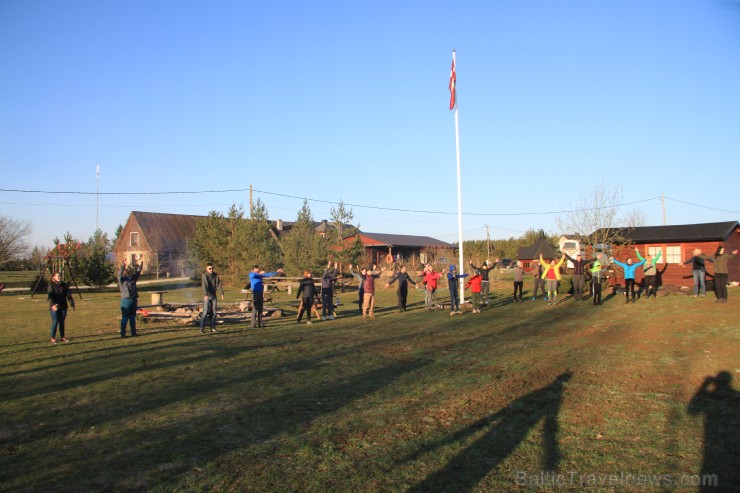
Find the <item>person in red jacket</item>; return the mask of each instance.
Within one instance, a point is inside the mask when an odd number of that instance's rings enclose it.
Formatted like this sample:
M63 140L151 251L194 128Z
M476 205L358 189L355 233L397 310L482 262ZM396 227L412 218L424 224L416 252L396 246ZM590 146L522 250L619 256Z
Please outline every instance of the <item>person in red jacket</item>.
M481 294L482 276L479 270L475 270L474 275L470 278L466 284L466 288L470 288L472 296L473 308L472 313L480 313Z
M423 280L422 282L425 287L425 308L428 310L435 310L435 305L436 291L439 278L440 278L440 274L434 270L433 266L430 264L425 267L423 275Z

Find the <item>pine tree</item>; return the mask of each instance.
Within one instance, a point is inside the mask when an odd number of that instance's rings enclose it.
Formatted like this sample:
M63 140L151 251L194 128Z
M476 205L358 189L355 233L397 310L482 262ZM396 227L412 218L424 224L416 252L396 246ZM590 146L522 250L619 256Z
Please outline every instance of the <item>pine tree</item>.
M307 200L304 199L303 207L298 213L296 221L291 229L282 241L284 256L285 269L289 274L298 276L304 270L311 270L317 273L321 272L327 261L328 249L328 241L316 232L312 215Z

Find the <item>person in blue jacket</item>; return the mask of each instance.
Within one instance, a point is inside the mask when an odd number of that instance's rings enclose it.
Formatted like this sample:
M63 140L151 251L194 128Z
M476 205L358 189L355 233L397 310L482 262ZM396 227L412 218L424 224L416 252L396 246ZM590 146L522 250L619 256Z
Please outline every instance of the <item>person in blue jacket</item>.
M633 303L636 301L635 290L635 273L636 269L646 263L644 259L637 263L633 263L631 257L627 258L626 264L618 261L612 257L612 262L621 267L624 271L626 304L630 302L630 296Z
M447 275L451 301L450 314L451 316L457 314L462 314L460 308L459 287L459 283L458 279L464 278L468 276L468 274L458 274L455 265L450 265Z
M272 277L283 273L283 269L277 269L277 271L271 272L260 271L259 266L255 264L252 270L249 274L251 288L253 299L253 306L251 318L251 328L261 327L265 327L262 320L264 295L264 285L262 279L265 277Z

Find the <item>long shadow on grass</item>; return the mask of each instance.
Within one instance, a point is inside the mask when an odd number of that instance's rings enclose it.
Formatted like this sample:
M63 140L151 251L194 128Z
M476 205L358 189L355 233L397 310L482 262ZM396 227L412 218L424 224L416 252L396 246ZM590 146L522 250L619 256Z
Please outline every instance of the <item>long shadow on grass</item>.
M728 371L721 371L715 376L706 378L689 403L688 412L693 415L704 414L704 439L703 462L701 471L702 479L706 484L700 485L700 492L736 491L740 484L740 470L737 465L740 460L740 393L731 386L732 374Z
M380 368L345 377L337 376L330 381L306 383L293 390L262 401L250 401L248 392L231 400L223 399L224 404L205 411L194 409L192 413L174 416L163 422L148 422L145 415L135 420L139 425L123 434L117 433L99 438L92 444L88 438L71 435L65 442L64 464L73 465L67 474L60 475L57 470L58 461L52 451L44 451L45 442L27 445L24 450L10 457L0 480L10 480L22 490L53 483L59 491L110 491L145 490L157 485L164 490L181 476L192 473L194 467L206 464L219 457L242 448L262 444L276 436L296 437L309 442L313 439L308 427L319 417L336 412L355 401L380 390L408 374L415 372L430 364L432 360L407 360L399 362L388 362ZM172 403L183 398L182 394L174 393L169 396L157 395L150 401L131 402L119 410L112 404L106 411L116 413L116 419L132 418L148 409ZM243 377L236 375L226 382L214 378L200 383L187 398L192 399L217 391L225 392L246 391ZM15 461L20 461L24 468L16 467Z
M485 434L450 460L446 465L409 490L410 492L451 491L459 492L474 491L478 482L516 450L527 435L540 421L544 419L544 438L541 471L556 471L562 457L558 442L559 425L557 420L564 394L564 383L570 380L572 373L567 370L546 386L531 392L510 403L507 407L476 422L466 428L443 439L408 459L414 460L423 455L464 440L482 429L489 428ZM512 478L512 485L516 478Z

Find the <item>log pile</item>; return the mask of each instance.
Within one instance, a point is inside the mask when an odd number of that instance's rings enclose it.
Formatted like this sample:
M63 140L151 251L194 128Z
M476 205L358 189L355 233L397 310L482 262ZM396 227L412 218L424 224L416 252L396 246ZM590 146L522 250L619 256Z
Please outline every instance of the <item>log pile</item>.
M142 309L137 311L138 318L142 323L163 322L171 323L172 322L184 325L199 325L202 313L202 304L165 304L151 311ZM249 310L249 304L245 302L227 305L222 309L217 309L217 323L221 324L226 323L245 323L251 321L251 313ZM278 318L282 316L282 310L278 308L264 308L262 317Z

